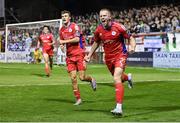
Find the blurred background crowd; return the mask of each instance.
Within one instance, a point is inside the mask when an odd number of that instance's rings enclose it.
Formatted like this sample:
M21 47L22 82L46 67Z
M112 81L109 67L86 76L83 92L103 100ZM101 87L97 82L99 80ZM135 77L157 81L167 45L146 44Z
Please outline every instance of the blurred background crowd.
M161 6L145 7L138 9L134 8L121 11L112 11L112 15L115 21L122 23L130 33L140 33L159 32L166 32L179 31L180 29L180 5L176 5L170 4L169 6L163 5ZM80 25L81 25L83 31L85 35L92 35L97 25L99 24L98 13L90 13L92 14L87 14L84 16L73 16L73 21L74 21Z
M126 28L129 33L140 33L161 32L180 32L180 4L165 4L163 5L156 5L144 7L134 8L129 8L121 10L113 10L112 12L112 16L113 20L122 23ZM100 22L99 21L99 14L97 10L96 12L92 11L94 12L83 14L84 15L78 14L73 14L72 12L72 21L77 23L81 28L86 40L86 44L88 45L92 43L93 32L94 32L97 26ZM30 35L33 41L34 42L36 42L38 36L41 30L42 29L39 28L35 29L29 29L19 30L15 29L15 30L12 29L8 37L9 43L9 50L14 49L20 50L20 51L24 50L25 41L26 37L25 33L27 32L31 34ZM4 51L5 41L5 32L2 31L0 37L2 46L1 47L1 51ZM55 38L58 38L58 28L51 27L55 36ZM12 48L18 46L22 47L20 48ZM37 43L33 43L34 47ZM19 44L19 41L21 41L21 44Z

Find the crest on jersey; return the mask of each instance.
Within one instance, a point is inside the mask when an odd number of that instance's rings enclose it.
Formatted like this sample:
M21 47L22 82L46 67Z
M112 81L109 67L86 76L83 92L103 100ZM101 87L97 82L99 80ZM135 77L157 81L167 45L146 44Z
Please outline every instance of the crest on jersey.
M72 30L73 29L69 28L69 32L72 32Z
M116 33L115 31L112 31L112 34L113 36L117 34Z

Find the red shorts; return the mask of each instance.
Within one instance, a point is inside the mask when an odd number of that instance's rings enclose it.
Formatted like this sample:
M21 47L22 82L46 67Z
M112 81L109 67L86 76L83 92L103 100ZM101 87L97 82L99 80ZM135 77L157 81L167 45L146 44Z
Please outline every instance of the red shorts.
M43 55L44 53L50 55L48 56L53 56L54 53L52 48L47 49L43 48Z
M114 58L113 60L106 60L106 64L108 68L112 75L114 75L114 71L116 67L121 67L119 68L125 69L126 64L127 56L126 54L122 54L121 57Z
M75 71L73 70L82 71L86 70L86 62L84 60L84 56L74 56L72 57L67 57L66 60L67 68L68 72Z

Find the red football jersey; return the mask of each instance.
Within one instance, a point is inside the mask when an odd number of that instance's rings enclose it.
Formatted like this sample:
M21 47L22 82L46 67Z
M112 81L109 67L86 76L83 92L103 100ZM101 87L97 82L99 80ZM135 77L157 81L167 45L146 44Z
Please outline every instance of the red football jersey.
M66 46L67 52L67 56L73 56L80 55L84 54L83 41L81 34L81 33L80 29L78 25L74 23L69 23L71 24L66 27L65 26L61 27L60 32L59 30L60 39L63 40L71 39L77 37L81 38L80 39L80 41L75 43L67 43Z
M105 58L106 60L110 60L114 58L121 57L119 56L123 53L126 54L127 52L124 40L124 38L127 39L131 38L130 37L126 31L125 27L122 25L116 22L112 22L112 24L110 28L109 29L105 29L101 24L97 27L95 32L94 33L94 41L96 42L100 42L100 41L102 42L105 54Z
M50 43L54 42L53 41L53 37L52 33L48 33L50 34L41 34L39 38L40 38L40 40L42 43L42 45L44 49L48 49L52 48L52 45L47 44Z

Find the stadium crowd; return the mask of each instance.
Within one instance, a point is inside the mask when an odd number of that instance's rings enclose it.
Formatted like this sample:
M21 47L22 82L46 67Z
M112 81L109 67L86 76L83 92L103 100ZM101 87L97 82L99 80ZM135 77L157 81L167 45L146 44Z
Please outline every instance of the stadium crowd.
M180 30L180 5L176 5L170 4L169 6L163 5L161 6L145 7L138 9L134 8L126 10L118 11L112 11L112 13L114 20L123 24L127 29L130 33L140 33L159 32L169 32L177 30ZM76 23L79 23L79 26L80 24L85 35L92 35L96 27L99 22L98 17L98 13L90 13L92 14L87 14L84 16L74 16L73 19Z
M130 33L139 33L160 32L169 32L176 31L180 32L180 5L175 5L171 4L169 5L165 5L148 7L138 8L140 9L135 8L119 11L112 11L112 15L115 21L122 23ZM92 12L94 13L84 15L74 16L72 14L72 21L76 22L81 28L84 35L86 39L86 44L88 45L92 43L92 37L96 27L99 23L99 13L96 13ZM10 43L12 47L16 46L17 42L20 40L25 40L24 34L28 31L31 35L34 41L36 39L39 34L40 30L38 29L25 29L27 30L19 31L14 31L10 32L10 34L8 38ZM58 35L58 29L55 29L55 32L52 33L54 34L56 38ZM4 44L5 35L2 35L1 38L3 44L2 45ZM24 48L23 49L19 49L19 50L23 50ZM54 30L53 28L52 26L52 30ZM9 44L9 48L11 48L10 46ZM21 45L24 46L24 44Z

